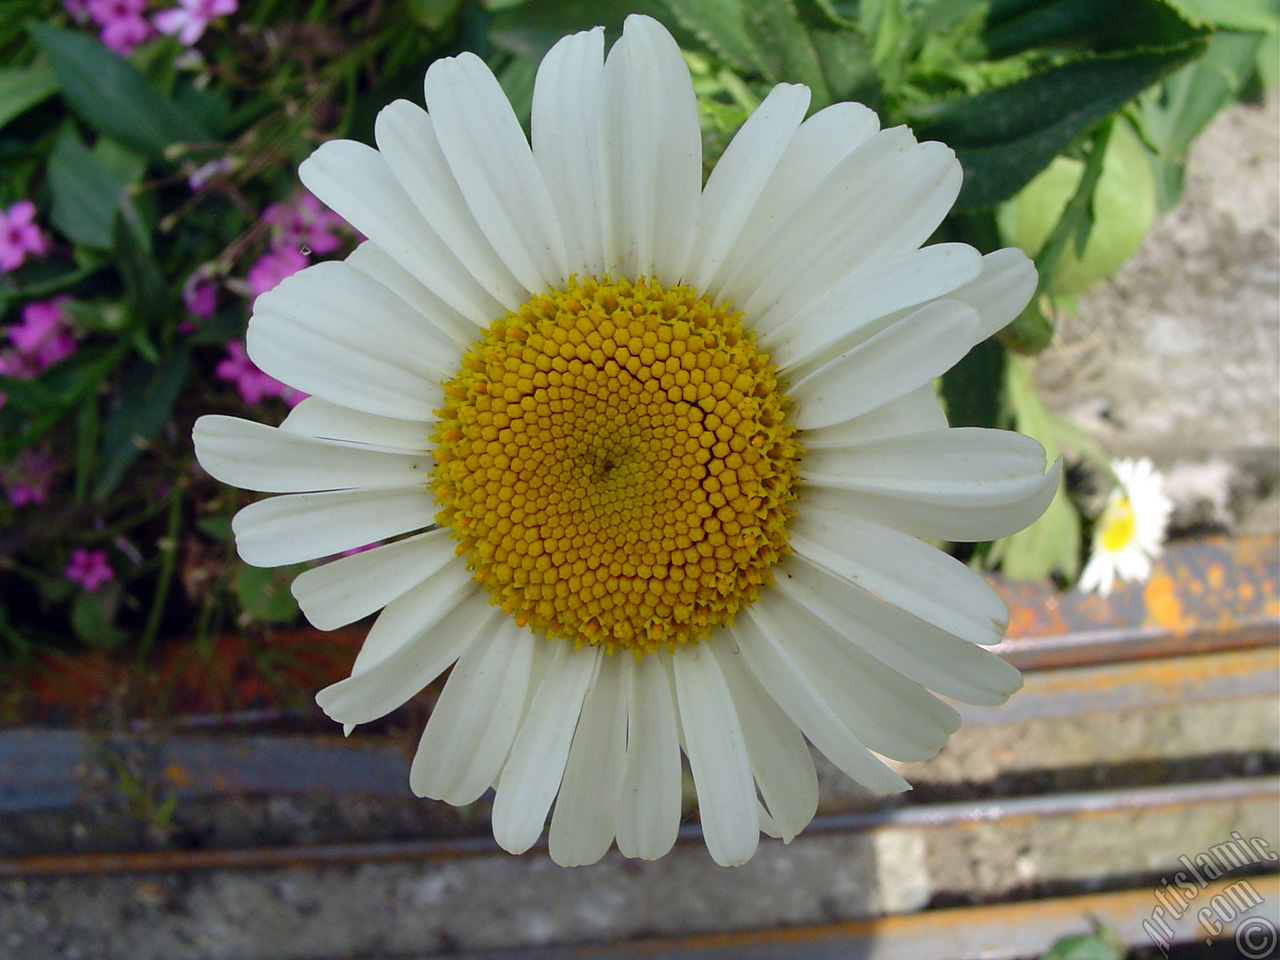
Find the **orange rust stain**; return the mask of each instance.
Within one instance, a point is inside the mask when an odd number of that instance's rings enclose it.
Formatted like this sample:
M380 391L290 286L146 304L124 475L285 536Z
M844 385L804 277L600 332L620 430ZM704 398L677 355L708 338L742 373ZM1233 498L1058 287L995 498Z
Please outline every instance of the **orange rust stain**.
M1152 575L1145 588L1143 594L1147 623L1161 626L1173 633L1185 632L1187 625L1184 621L1183 610L1174 581L1170 576L1162 572L1157 572Z
M1218 563L1211 563L1206 570L1206 577L1210 588L1216 591L1221 590L1225 582L1226 572L1222 564Z

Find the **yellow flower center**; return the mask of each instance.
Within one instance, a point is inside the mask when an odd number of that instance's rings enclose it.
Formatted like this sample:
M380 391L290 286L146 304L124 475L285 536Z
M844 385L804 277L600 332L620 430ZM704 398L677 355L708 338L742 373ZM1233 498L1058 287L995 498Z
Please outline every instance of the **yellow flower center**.
M1135 515L1129 499L1123 495L1108 504L1101 521L1099 538L1105 550L1114 553L1126 546L1132 539L1135 531Z
M520 624L572 641L647 652L672 643L695 642L756 598L759 586L770 582L769 567L787 551L786 524L799 451L773 367L734 315L686 286L664 289L654 282L572 278L565 292L551 290L494 322L463 358L457 377L445 383L446 403L435 432L433 490L443 506L437 522L450 527L476 578Z

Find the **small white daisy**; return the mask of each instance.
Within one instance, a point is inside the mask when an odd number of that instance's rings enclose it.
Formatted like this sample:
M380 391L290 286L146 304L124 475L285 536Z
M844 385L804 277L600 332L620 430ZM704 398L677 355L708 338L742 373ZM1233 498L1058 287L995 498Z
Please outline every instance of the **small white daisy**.
M1143 582L1150 576L1153 561L1161 552L1165 531L1172 509L1172 502L1164 493L1162 475L1154 469L1150 459L1113 461L1112 467L1117 483L1095 524L1090 559L1081 576L1078 589L1086 592L1095 590L1103 597L1110 595L1115 578L1130 582Z
M742 128L703 188L696 100L680 48L657 21L633 15L606 59L602 29L563 38L537 71L529 144L492 73L469 53L432 64L425 81L427 111L399 100L378 116L377 150L348 140L324 144L301 168L305 185L370 239L345 261L311 266L256 301L247 350L260 369L310 395L276 428L214 415L195 426L196 455L212 476L247 489L286 494L245 507L233 522L242 558L268 567L324 557L377 540L401 539L302 573L292 589L314 625L332 629L381 610L348 678L319 693L321 707L347 728L386 715L452 667L412 765L410 784L418 794L467 805L495 786L492 827L501 846L520 853L538 841L550 812L549 853L560 864L594 863L615 843L626 857L659 858L673 845L680 817L682 749L690 764L707 848L719 864L743 864L763 831L790 841L813 817L819 792L807 739L855 780L884 793L909 788L879 757L913 761L934 755L960 723L958 712L929 691L974 704L999 704L1021 685L1019 672L989 652L1008 622L1004 604L980 576L921 539L986 540L1011 534L1041 515L1059 483L1037 442L1007 431L949 428L931 381L1018 314L1036 287L1034 267L1017 249L986 255L955 242L921 248L956 199L962 172L950 148L880 127L872 110L842 102L807 118L809 89L779 84Z

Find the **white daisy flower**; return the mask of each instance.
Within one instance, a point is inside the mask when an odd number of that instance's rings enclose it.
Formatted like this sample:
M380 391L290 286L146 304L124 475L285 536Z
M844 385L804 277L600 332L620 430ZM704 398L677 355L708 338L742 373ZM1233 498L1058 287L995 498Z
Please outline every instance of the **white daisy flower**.
M674 843L680 817L682 749L690 764L706 846L719 864L750 859L761 831L790 841L813 817L819 792L807 739L854 779L882 793L909 787L880 757L911 761L933 756L959 724L958 712L930 692L978 705L1002 703L1021 683L1018 671L979 646L1000 640L1008 613L982 577L920 539L986 540L1011 534L1042 514L1059 482L1037 442L1011 432L949 428L930 382L1018 314L1035 290L1034 267L1017 249L982 256L962 243L922 247L956 199L962 172L951 150L899 128L882 131L870 109L842 102L806 118L809 89L779 84L746 123L702 187L699 125L690 77L677 43L655 20L633 15L606 59L602 29L563 38L536 74L530 145L492 73L472 54L435 62L425 77L426 111L400 100L379 114L375 149L348 140L324 144L300 169L304 184L370 239L345 260L309 267L256 301L247 350L260 369L310 395L276 428L221 416L204 416L194 429L198 459L211 475L245 489L284 494L246 507L233 522L245 561L267 567L324 557L377 540L404 538L305 572L292 588L309 620L327 630L382 610L347 678L318 694L322 709L349 728L386 715L452 667L411 768L416 793L466 805L496 786L491 819L497 842L517 854L537 842L550 811L549 852L558 864L593 863L615 843L626 857L660 858Z
M1150 459L1120 460L1111 464L1117 483L1095 524L1090 559L1081 576L1078 589L1086 592L1095 590L1103 597L1109 596L1116 578L1129 582L1143 582L1150 576L1153 560L1160 555L1166 527L1173 508L1172 502L1164 493L1162 475L1154 469Z

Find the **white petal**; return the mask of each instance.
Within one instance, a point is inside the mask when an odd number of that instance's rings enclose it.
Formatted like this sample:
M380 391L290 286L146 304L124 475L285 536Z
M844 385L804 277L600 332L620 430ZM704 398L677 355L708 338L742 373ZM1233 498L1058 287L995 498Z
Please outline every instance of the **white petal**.
M679 282L684 273L697 229L701 188L701 136L691 79L680 49L666 29L648 16L632 15L626 19L622 38L611 49L603 71L600 122L606 207L605 240L607 271L616 277L651 276L666 286Z
M421 454L429 452L433 421L407 420L373 415L328 402L318 397L309 397L293 408L280 425L280 430L319 439L336 440L384 451Z
M729 688L742 729L753 773L775 835L789 843L810 821L816 812L819 796L817 776L809 748L798 728L765 692L750 672L741 663L741 656L727 643L727 637L704 644L716 657Z
M587 693L552 817L548 838L549 852L553 861L562 866L586 865L598 861L613 842L626 752L627 700L633 657L626 651L616 655L602 657L595 679Z
M883 793L899 792L910 788L909 784L875 757L835 713L814 686L812 681L789 654L782 642L783 631L768 615L762 603L741 610L732 629L745 664L768 693L820 752L850 777L872 790Z
M982 257L966 244L948 243L915 250L884 263L875 263L853 270L817 301L806 293L807 305L790 304L787 297L761 321L761 328L769 331L759 340L762 348L769 351L774 362L785 370L834 358L883 329L879 321L897 312L946 295L975 277L982 268Z
M492 810L492 824L495 840L510 853L522 853L531 847L541 834L546 817L562 781L574 732L579 720L586 691L594 676L602 653L599 647L573 651L571 644L560 641L512 746L510 757L501 774Z
M380 151L405 192L413 201L418 211L437 234L447 240L452 251L486 290L507 309L515 309L528 298L527 290L513 274L487 238L466 200L440 146L433 120L423 109L406 100L396 100L382 109L376 118L375 133Z
M384 490L352 490L288 495L271 497L245 507L232 520L238 553L247 564L263 567L279 566L328 556L431 525L439 504L420 485L411 488Z
M932 383L927 383L900 397L861 415L831 426L802 432L800 439L806 451L838 447L881 438L947 428L947 419Z
M973 343L978 317L971 306L946 300L930 303L795 382L789 392L797 407L794 425L805 430L828 426L862 414L918 388L948 370L966 354Z
M299 177L309 189L458 313L483 327L504 312L502 306L463 266L445 241L426 223L387 165L386 160L374 149L354 141L336 140L324 144L299 167Z
M726 286L748 316L777 318L771 309L784 301L798 308L810 299L824 293L845 274L866 262L881 262L918 248L939 226L959 192L963 174L952 149L935 142L914 145L899 156L890 152L889 159L859 164L860 154L871 154L879 139L874 137L836 169L826 183L744 261L745 280L738 284L732 278ZM877 136L889 138L893 129Z
M705 289L724 262L802 121L810 101L810 89L800 84L778 84L744 123L710 174L703 192L699 234L687 273L689 283L700 290Z
M809 680L815 692L829 705L832 711L861 742L876 753L903 761L920 761L934 757L962 721L956 709L938 700L922 687L848 642L786 594L770 596L766 616L780 627L774 639Z
M681 645L672 656L676 693L687 753L699 803L699 814L706 844L713 859L722 866L739 866L751 858L759 842L759 822L754 780L743 734L729 690L715 656L698 646Z
M551 48L538 67L532 102L531 127L533 152L559 217L564 240L569 273L598 277L605 272L603 227L606 217L600 151L600 97L604 49L604 30L600 27L564 37Z
M914 537L842 510L842 502L829 491L804 487L792 525L790 542L793 550L833 575L850 581L869 592L942 629L979 644L998 643L1008 624L1008 613L1002 600L985 579L956 559Z
M265 492L307 492L352 488L375 489L401 488L428 482L434 462L428 456L384 452L365 449L345 443L301 437L266 425L220 415L206 415L197 420L193 433L196 455L202 467L218 480L240 488Z
M1046 474L1044 449L1035 440L1009 431L974 428L954 428L870 441L845 447L814 451L806 455L802 468L803 483L838 490L847 509L920 537L967 541L989 540L1012 534L1040 517L1059 487L1060 461Z
M289 278L257 299L246 339L248 356L265 372L301 390L343 406L381 416L428 420L443 400L438 382L455 374L462 353L457 346L411 312L404 302L361 272L342 262L325 262Z
M545 642L519 626L498 608L491 608L491 615L456 663L426 725L411 767L409 784L415 793L457 805L473 804L498 777L516 735L531 677L534 645Z
M437 59L428 69L425 82L426 102L440 148L479 226L509 270L530 293L540 293L549 286L562 288L569 274L558 216L533 154L505 93L488 67L474 54L464 53L456 57Z
M1023 684L1019 671L993 653L922 620L793 554L780 564L775 579L776 589L798 602L848 640L901 674L943 695L964 702L987 706L1002 703Z
M385 609L374 629L386 619L398 628L392 645L389 628L384 628L382 641L375 641L376 646L391 647L378 662L362 665L358 658L352 676L321 690L315 699L329 717L344 724L358 724L374 720L397 708L433 681L461 655L493 613L482 590L466 588L465 571L460 563L450 565L415 590L396 600ZM411 608L421 609L421 595L432 594L430 610L409 630L405 630L396 613ZM450 580L448 596L434 595L433 588ZM459 570L465 579L459 582Z
M379 610L428 578L449 563L458 563L449 529L439 528L399 541L335 560L302 573L293 580L292 591L307 619L319 629L328 630L343 626Z
M842 160L879 130L879 119L873 111L860 104L846 102L827 106L802 123L784 152L765 187L715 276L708 283L707 290L719 298L725 280L737 267L744 257L820 184Z
M1037 287L1037 273L1033 262L1020 249L1010 247L984 255L981 274L975 279L948 295L949 298L968 303L978 311L980 322L977 337L980 341L998 332L1018 316L1030 301Z
M485 596L460 558L457 563L447 565L426 580L386 606L376 619L355 658L352 669L353 675L368 671L428 631L446 613L463 600L474 595Z
M660 653L642 657L632 668L628 699L628 735L626 761L616 829L619 850L628 857L652 860L662 857L670 850L677 836L681 812L681 768L676 721L676 710L669 678Z
M431 324L460 347L467 348L479 335L480 327L475 320L465 317L425 286L419 280L371 241L364 241L343 261L370 277L398 297L426 322Z

